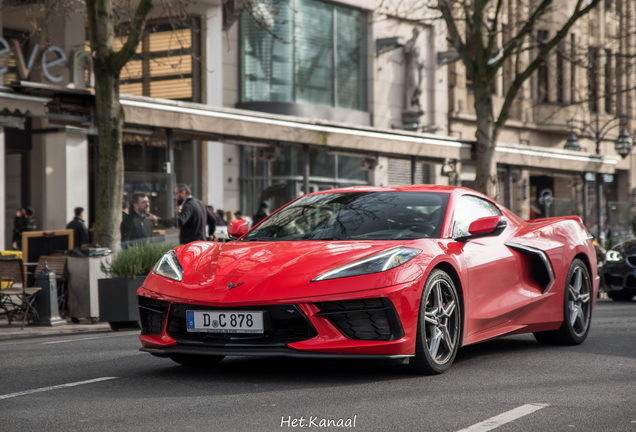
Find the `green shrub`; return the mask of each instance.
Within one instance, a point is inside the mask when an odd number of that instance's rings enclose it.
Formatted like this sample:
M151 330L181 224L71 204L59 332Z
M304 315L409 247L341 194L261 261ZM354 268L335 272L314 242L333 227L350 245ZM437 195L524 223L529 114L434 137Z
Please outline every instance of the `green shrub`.
M158 244L147 242L132 245L126 249L120 250L112 261L102 262L100 266L102 271L109 277L130 277L141 276L149 274L161 257L167 252L176 246L172 244Z

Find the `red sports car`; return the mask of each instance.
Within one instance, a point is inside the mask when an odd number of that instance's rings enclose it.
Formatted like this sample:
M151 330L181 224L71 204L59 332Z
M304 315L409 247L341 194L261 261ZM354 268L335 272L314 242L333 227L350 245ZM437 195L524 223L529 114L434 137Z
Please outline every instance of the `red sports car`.
M451 367L459 347L503 336L532 332L540 343L581 344L588 335L599 282L594 248L578 216L524 221L499 204L474 191L465 188L419 185L400 187L354 187L309 194L287 204L249 231L244 221L233 221L228 230L236 240L228 243L194 242L171 250L159 261L138 292L142 350L187 365L209 365L220 361L226 356L268 355L277 356L388 359L408 359L411 368L418 373L441 373Z

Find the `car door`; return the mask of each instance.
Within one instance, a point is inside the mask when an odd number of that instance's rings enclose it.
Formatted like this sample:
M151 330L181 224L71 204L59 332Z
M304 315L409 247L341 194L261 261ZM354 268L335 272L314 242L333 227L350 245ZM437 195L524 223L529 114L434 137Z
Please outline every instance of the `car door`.
M521 307L531 303L533 297L528 297L520 283L520 263L517 256L504 244L513 234L513 227L508 227L499 235L476 238L458 242L467 278L466 296L465 300L466 314L464 336L467 343L472 338L481 339L478 334L508 322L516 315ZM452 237L457 238L469 235L468 228L473 221L487 216L503 216L497 206L487 200L471 195L463 195L459 199L454 215Z

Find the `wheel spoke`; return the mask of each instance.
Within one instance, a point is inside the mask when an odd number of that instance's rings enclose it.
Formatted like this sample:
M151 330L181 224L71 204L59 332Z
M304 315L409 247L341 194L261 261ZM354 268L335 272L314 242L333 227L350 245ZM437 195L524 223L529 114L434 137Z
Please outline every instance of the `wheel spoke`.
M569 290L571 299L569 300L573 301L577 300L578 296L578 294L577 294L572 286L569 286Z
M453 351L454 344L447 327L442 325L441 329L443 337L443 342L449 352Z
M442 294L440 286L440 282L436 283L433 289L434 301L434 306L438 311L442 309L443 308L442 299Z
M587 294L581 294L580 298L583 304L588 302L590 298L590 294L586 293Z
M455 301L452 301L448 303L444 309L444 316L448 318L450 318L450 317L454 311L456 305Z
M442 332L440 331L438 327L432 327L431 330L430 344L429 349L429 353L434 360L437 356L442 336Z
M575 309L577 312L576 323L577 321L581 330L585 330L584 315L581 307L577 305L576 307L575 305Z
M572 286L577 295L581 293L580 292L582 284L582 273L581 268L577 267L574 273L574 280Z
M428 311L426 312L425 313L425 321L434 325L437 325L438 323L435 317L437 315L436 311Z
M573 301L569 301L570 319L570 323L572 327L573 327L578 316L579 310L576 306L575 306Z

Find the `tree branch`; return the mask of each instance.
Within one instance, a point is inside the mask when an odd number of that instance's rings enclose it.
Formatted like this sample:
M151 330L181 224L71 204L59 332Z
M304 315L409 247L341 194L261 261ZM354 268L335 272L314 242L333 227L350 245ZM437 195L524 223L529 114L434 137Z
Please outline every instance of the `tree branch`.
M550 41L543 45L538 55L526 69L520 73L517 71L515 79L506 93L506 97L498 118L494 127L495 134L503 128L509 116L509 111L518 91L525 80L531 76L538 68L544 60L546 55L566 36L573 25L580 17L586 14L600 2L600 0L592 0L584 9L578 10L584 0L578 0L573 13L564 25Z
M449 40L458 52L466 68L472 73L474 72L474 62L463 39L462 41L461 35L456 25L456 22L447 0L439 0L437 8L442 14L445 22L446 22L449 33Z
M140 42L148 15L153 7L153 0L141 0L136 10L135 15L132 21L129 34L125 43L119 51L111 55L111 63L113 70L118 73L133 56Z

